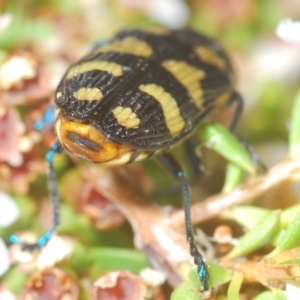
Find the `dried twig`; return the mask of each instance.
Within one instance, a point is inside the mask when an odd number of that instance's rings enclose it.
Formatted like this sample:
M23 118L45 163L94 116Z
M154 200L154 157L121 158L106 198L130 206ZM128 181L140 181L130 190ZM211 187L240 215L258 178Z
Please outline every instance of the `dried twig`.
M284 182L289 180L300 171L300 157L287 157L286 159L279 163L271 169L265 175L251 178L242 184L232 192L225 194L219 194L208 198L203 202L194 204L192 207L192 223L195 225L218 215L226 209L234 206L251 202L256 198L262 195L269 190L279 185ZM184 218L183 211L174 212L169 222L176 226L184 226Z

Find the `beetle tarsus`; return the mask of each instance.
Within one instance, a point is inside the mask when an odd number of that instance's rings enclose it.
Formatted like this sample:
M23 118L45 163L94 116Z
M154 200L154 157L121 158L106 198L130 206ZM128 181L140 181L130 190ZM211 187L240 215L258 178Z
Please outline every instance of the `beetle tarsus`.
M193 258L194 258L194 262L197 267L197 273L200 280L203 283L204 291L207 291L209 288L208 281L210 277L206 263L204 261L202 256L198 250L198 249L194 241L192 240L189 241L190 245L190 253Z

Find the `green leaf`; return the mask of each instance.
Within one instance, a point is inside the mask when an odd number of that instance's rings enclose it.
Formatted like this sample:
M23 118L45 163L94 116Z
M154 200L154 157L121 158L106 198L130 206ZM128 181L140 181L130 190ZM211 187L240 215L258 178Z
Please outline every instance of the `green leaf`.
M232 277L232 271L225 268L217 264L209 262L207 265L209 270L210 275L209 284L210 287L214 287L222 285L230 281ZM189 273L188 278L200 287L201 284L197 273L197 267L195 266L193 267L192 267Z
M4 290L7 289L11 292L15 294L20 294L25 285L28 275L27 273L23 271L23 272L20 271L20 267L17 265L10 268L10 269L5 275L4 277L1 277L1 282L2 290L4 287Z
M240 289L244 278L243 273L235 271L233 275L232 281L230 283L227 294L227 298L231 300L240 300L239 293L240 295Z
M74 252L69 262L69 265L78 272L86 272L88 271L91 276L95 278L104 273L111 271L125 269L131 271L129 272L138 273L143 269L149 267L149 264L146 255L142 252L137 250L131 249L118 248L100 247L91 247L87 248L79 244L77 244Z
M261 218L266 215L269 211L270 210L266 209L260 207L248 205L243 205L239 206L233 207L222 212L221 217L225 219L229 219L234 221L243 226L244 228L249 229L256 225Z
M171 296L171 300L199 300L204 299L200 291L202 288L202 284L199 280L197 272L197 267L195 266L191 268L191 269L186 280L179 285L173 292ZM208 263L208 266L210 275L209 286L214 287L222 285L230 281L232 277L232 271L225 268L219 265L212 263Z
M289 135L289 144L290 154L294 156L300 153L300 92L298 92L295 99L293 109L292 108L291 125Z
M276 300L288 300L288 299L282 290L276 289L272 291L273 295L273 299Z
M233 134L220 124L216 123L210 123L208 124L202 124L197 132L198 136L202 140L206 147L213 150L225 158L232 163L236 165L246 171L252 174L256 172L250 156L245 148L237 139Z
M292 222L297 216L300 212L300 204L296 204L282 211L281 218L281 228L285 229L289 227Z
M194 282L190 281L184 281L172 292L170 300L202 300L203 298L202 294L199 289L199 288Z
M254 298L254 300L287 300L287 298L283 292L283 291L276 289L277 290L269 291L265 291L261 293Z
M232 191L236 186L240 184L244 176L244 171L239 167L232 163L228 163L227 166L226 170L225 179L223 187L222 192L226 193Z
M238 245L233 248L228 254L227 257L232 259L236 257L248 254L266 244L267 244L274 235L274 234L278 232L280 227L280 211L279 210L275 211L271 211L261 218L259 222L242 237L240 239Z
M24 43L28 43L34 41L46 38L55 34L56 25L49 22L45 20L33 20L32 17L28 16L22 4L14 5L12 4L7 8L7 12L11 14L13 19L11 24L1 32L0 39L0 49L9 49L15 47Z
M299 213L287 229L285 233L279 238L277 246L268 256L268 257L273 255L279 253L298 247L300 244L299 234L300 230L300 213Z
M273 295L271 291L265 291L261 293L254 298L254 300L273 300Z
M97 264L103 270L116 270L125 269L131 272L136 273L140 272L143 268L150 267L145 253L137 250L132 249L116 248L105 248L94 248L90 249L90 255L94 261L94 265Z

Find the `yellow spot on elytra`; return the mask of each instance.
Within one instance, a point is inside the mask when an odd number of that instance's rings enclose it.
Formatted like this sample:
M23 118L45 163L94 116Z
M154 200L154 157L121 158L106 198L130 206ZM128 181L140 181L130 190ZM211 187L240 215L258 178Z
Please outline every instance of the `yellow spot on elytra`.
M83 87L73 93L73 96L78 100L82 100L93 101L100 100L103 96L103 95L100 89L96 88L87 88Z
M70 79L80 74L90 71L98 70L99 71L105 71L110 73L114 75L115 76L121 76L123 73L122 66L116 63L107 61L86 61L88 62L84 62L77 64L73 65L68 72L66 78Z
M116 106L112 111L112 112L118 123L118 124L127 128L138 128L139 124L140 124L140 120L137 116L136 113L132 112L132 109L128 107Z
M183 61L171 60L166 60L162 62L162 66L176 78L187 90L189 94L193 100L196 106L200 109L202 109L203 103L203 91L201 87L200 80L204 79L206 75L204 71L193 66Z
M172 136L179 134L186 124L180 114L180 110L179 109L176 100L172 96L172 95L165 91L162 87L155 84L147 84L145 85L140 85L139 88L142 91L150 95L158 101L161 105L164 115L166 124Z
M119 53L131 54L137 56L148 57L152 55L153 54L153 50L151 46L146 41L140 40L134 37L130 36L120 40L112 42L109 43L96 49L93 53L94 54L110 52L111 51Z
M226 68L226 64L225 60L213 51L210 47L206 46L196 46L194 49L195 54L197 55L199 59L207 63L215 66L221 70L222 71L224 71Z

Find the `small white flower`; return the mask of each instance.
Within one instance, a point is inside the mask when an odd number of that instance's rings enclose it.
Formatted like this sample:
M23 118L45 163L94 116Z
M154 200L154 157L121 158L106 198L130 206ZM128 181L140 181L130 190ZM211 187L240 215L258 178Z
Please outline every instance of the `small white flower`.
M6 13L1 15L0 16L0 32L1 32L7 28L8 27L9 27L13 20L13 18L12 14L8 13Z
M0 276L1 276L8 271L9 267L10 267L10 263L8 255L8 251L7 247L2 239L0 237Z
M300 292L300 288L298 286L290 284L286 284L286 288L285 292L284 292L288 300L298 300L299 298Z
M295 43L300 44L300 21L294 21L291 19L284 19L282 20L281 20L276 29L276 32L277 36L286 41Z
M63 237L62 237L55 235L50 240L47 244L42 250L38 259L37 266L38 264L38 269L42 270L44 268L53 266L56 262L60 262L61 261L65 258L69 256L70 256L73 251L74 247L74 242L71 238Z
M150 287L155 287L163 284L166 280L166 276L163 272L149 268L145 268L147 269L143 269L140 273L140 277L141 276L145 284Z
M8 194L1 191L0 192L0 227L7 227L14 223L19 216L19 210L13 198Z
M15 300L17 299L15 295L14 295L8 290L4 288L1 289L0 287L0 300Z
M0 68L0 85L3 90L8 90L14 87L18 88L22 88L25 80L31 79L35 77L37 72L37 62L30 57L22 56L12 56L11 58L3 63Z
M180 28L186 25L190 16L190 12L188 7L183 0L153 0L151 1L147 1L143 2L145 5L145 13L148 17L157 22L160 23L169 28Z

